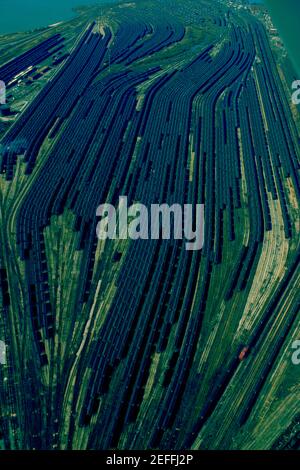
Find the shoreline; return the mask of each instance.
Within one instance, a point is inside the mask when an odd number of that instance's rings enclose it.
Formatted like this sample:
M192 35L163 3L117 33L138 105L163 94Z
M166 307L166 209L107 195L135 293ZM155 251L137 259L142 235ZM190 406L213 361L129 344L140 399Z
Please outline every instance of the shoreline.
M64 21L60 21L52 24L50 24L46 27L51 28L56 27L64 23Z

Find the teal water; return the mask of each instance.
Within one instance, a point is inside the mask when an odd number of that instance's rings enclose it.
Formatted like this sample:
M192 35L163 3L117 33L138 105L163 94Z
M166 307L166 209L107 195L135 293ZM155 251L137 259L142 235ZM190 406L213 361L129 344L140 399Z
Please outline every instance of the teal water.
M299 75L300 80L300 50L299 31L300 9L300 0L264 0L269 10L273 20L273 22L277 28L283 40L291 58Z
M300 10L300 0L248 0L249 3L261 3L266 5L272 18L272 20L280 35L284 43L290 57L298 74L300 80L300 47L299 32Z
M65 20L71 19L74 15L72 8L83 5L87 5L104 4L116 2L118 0L0 0L0 35L15 32L26 31L45 26Z

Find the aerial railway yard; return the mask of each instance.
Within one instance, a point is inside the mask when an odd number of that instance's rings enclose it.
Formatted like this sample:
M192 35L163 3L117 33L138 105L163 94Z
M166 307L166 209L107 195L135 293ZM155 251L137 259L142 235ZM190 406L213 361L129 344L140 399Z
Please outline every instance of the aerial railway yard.
M158 0L82 10L76 20L15 40L14 47L21 53L8 64L0 64L0 72L12 79L35 61L37 66L51 62L52 72L46 83L37 81L39 89L2 137L0 160L1 313L0 338L7 342L7 364L0 367L0 444L1 448L52 449L135 449L148 448L171 449L272 448L299 447L299 369L291 363L291 341L300 338L299 313L300 254L299 237L299 135L264 26L246 9L229 9L225 2ZM187 252L181 240L98 241L96 234L96 208L105 201L117 205L119 195L127 195L129 203L205 203L205 244L202 251ZM53 57L62 46L61 62L54 64Z

